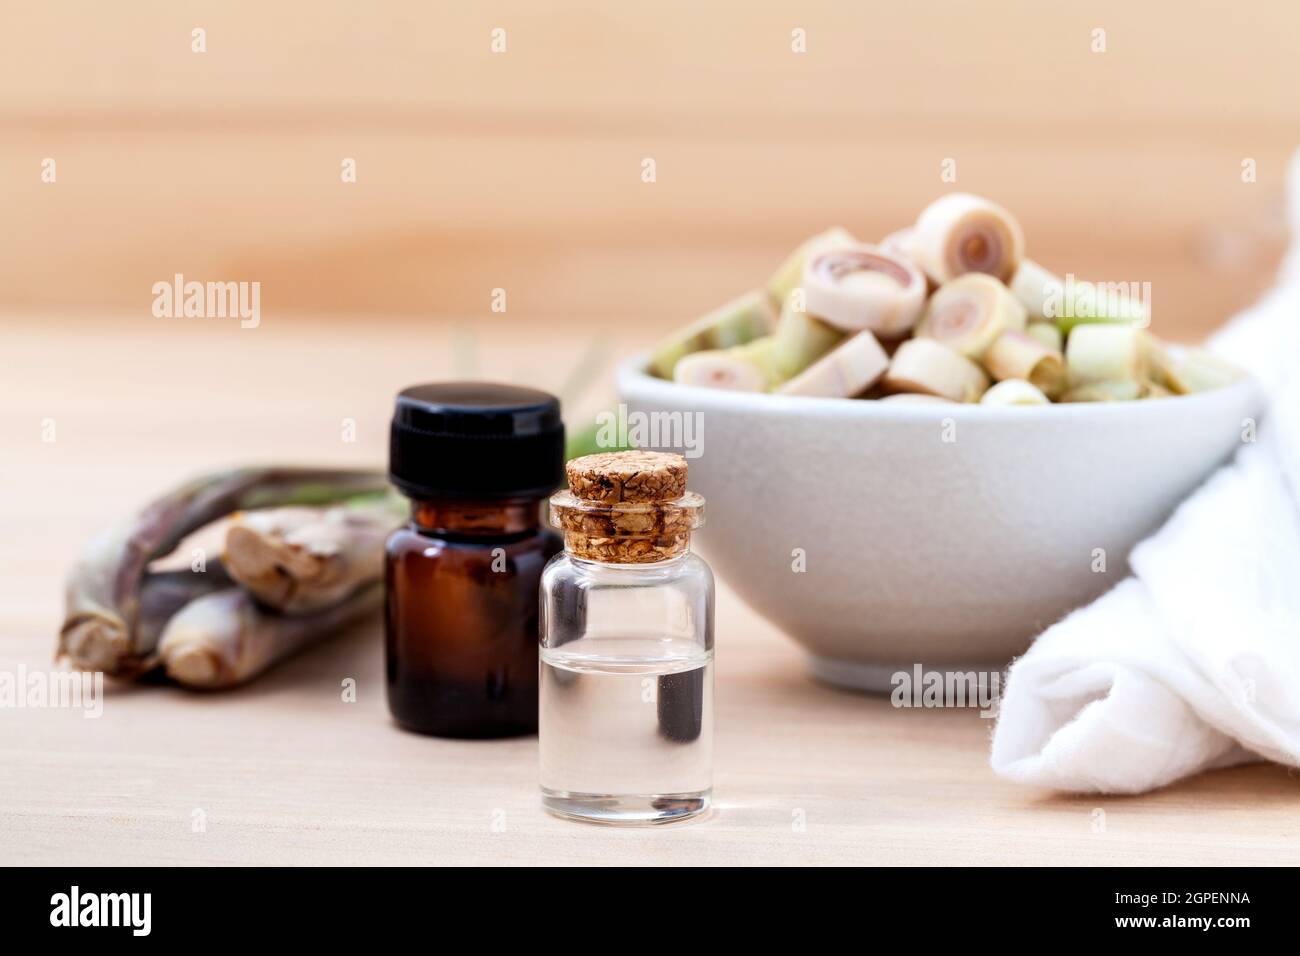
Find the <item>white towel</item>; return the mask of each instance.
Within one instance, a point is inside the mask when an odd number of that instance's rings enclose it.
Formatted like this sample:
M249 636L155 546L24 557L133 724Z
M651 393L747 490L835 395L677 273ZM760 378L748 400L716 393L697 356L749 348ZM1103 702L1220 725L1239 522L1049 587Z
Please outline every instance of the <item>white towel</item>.
M1300 244L1294 241L1275 290L1211 339L1210 348L1253 372L1263 384L1271 402L1256 437L1188 499L1155 535L1138 545L1130 557L1132 575L1089 606L1076 611L1043 633L1009 671L992 745L992 766L999 775L1028 784L1074 791L1133 793L1151 789L1202 770L1263 758L1300 767ZM1300 236L1300 157L1298 153L1289 170L1292 237Z

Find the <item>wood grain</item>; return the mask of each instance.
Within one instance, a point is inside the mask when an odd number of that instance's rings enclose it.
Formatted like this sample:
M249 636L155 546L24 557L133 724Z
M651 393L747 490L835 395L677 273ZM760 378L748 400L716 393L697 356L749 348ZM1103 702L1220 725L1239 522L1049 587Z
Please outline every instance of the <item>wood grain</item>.
M1297 782L1284 769L1264 764L1217 772L1138 798L1064 797L1014 786L994 778L987 764L989 723L970 711L894 710L885 699L842 693L811 682L795 645L745 608L725 587L719 597L716 778L717 812L703 823L656 831L622 831L563 823L542 813L536 795L536 741L454 742L403 734L386 718L378 626L360 628L231 694L193 695L169 688L113 689L97 721L66 710L0 708L0 864L487 863L539 864L1044 863L1294 864L1300 861ZM574 362L568 344L521 317L503 317L457 346L467 322L367 317L341 322L270 318L251 331L217 320L161 320L131 312L10 311L0 312L0 345L10 362L0 411L6 529L0 549L0 670L48 668L59 618L61 573L88 535L111 518L195 470L266 459L379 464L392 393L412 381L470 369L555 389ZM611 349L615 357L635 347L636 331L614 329ZM357 680L357 703L341 701L341 680ZM341 441L343 417L356 419L357 442ZM573 417L599 398L598 390L571 403ZM40 440L47 419L55 422L55 442ZM205 814L206 831L192 830L195 810Z
M7 9L0 47L0 338L6 401L0 404L6 531L0 542L0 669L49 667L67 562L101 523L193 472L253 460L381 464L392 393L415 380L478 373L557 390L592 343L607 365L564 396L572 425L608 397L608 362L646 346L655 335L758 283L801 236L840 222L868 240L899 227L942 190L941 162L956 160L957 187L993 195L1022 217L1033 257L1081 277L1153 282L1157 331L1195 340L1266 285L1280 249L1283 176L1300 117L1294 44L1300 8L1221 2L966 3L953 0L884 5L715 3L403 3L54 0ZM98 721L60 710L0 710L0 863L1056 863L1300 863L1296 780L1266 764L1216 772L1141 798L1062 797L1010 786L987 768L988 722L969 712L907 711L811 683L797 648L723 589L719 602L717 811L705 823L655 832L588 829L547 818L535 799L535 740L464 744L403 735L386 718L377 630L362 628L233 694L201 697L161 688L115 690ZM263 283L263 326L151 318L152 284L175 275ZM489 312L492 289L509 291L507 315ZM489 52L492 28L507 30L507 53ZM344 677L359 681L355 705L339 699ZM357 183L340 182L343 158L357 159ZM207 30L207 53L191 52L193 28ZM806 30L807 54L790 51L794 28ZM656 182L640 181L642 159L656 160ZM40 181L45 158L57 161L57 182ZM1257 181L1242 182L1242 160L1256 161ZM1106 52L1090 51L1095 29L1106 30ZM205 811L207 832L192 832L194 810Z
M955 160L958 187L995 196L1023 219L1033 257L1084 278L1152 282L1157 326L1172 338L1198 339L1267 284L1282 240L1278 207L1300 109L1292 93L1300 74L1289 40L1300 26L1298 8L1213 2L1093 3L1084 8L1019 0L984 5L945 0L899 5L696 3L674 0L647 8L590 2L465 4L231 3L145 1L124 6L70 1L16 7L0 35L0 180L9 229L0 233L0 301L26 305L147 305L152 283L170 276L263 282L268 307L319 314L479 315L494 288L507 288L513 306L549 324L575 317L637 323L647 338L757 284L802 236L840 222L870 240L899 227L942 190L941 163ZM340 182L343 158L357 160L357 183ZM506 29L506 52L490 52L490 30ZM207 52L191 52L192 29L206 29ZM57 182L40 181L43 159L57 161ZM640 181L644 158L656 160L657 182ZM792 30L806 31L807 53L791 51ZM1243 183L1241 163L1255 161L1257 180ZM1105 52L1092 52L1096 29L1105 30Z

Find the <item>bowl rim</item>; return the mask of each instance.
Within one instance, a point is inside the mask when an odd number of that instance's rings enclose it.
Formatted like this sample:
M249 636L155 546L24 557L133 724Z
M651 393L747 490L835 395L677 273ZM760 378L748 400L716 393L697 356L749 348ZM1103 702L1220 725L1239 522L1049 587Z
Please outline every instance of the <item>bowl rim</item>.
M896 403L856 399L784 395L762 392L746 392L679 384L648 373L649 353L641 353L621 363L616 370L616 389L621 402L634 392L668 400L663 403L676 407L688 403L695 407L815 413L819 416L891 419L940 419L948 417L994 420L1031 414L1060 421L1124 415L1155 416L1170 414L1169 409L1189 409L1213 405L1241 404L1250 407L1255 415L1264 408L1265 393L1259 381L1247 371L1241 379L1225 387L1166 399L1096 402L1053 403L1033 406L998 406L975 403Z

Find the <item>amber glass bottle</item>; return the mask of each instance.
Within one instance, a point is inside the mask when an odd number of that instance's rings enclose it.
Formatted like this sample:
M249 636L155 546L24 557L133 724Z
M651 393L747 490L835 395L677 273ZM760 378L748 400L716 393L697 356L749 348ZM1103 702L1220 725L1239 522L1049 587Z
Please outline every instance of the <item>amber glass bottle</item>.
M563 546L557 535L540 527L540 504L562 480L564 435L558 400L541 391L486 383L444 383L409 387L398 396L390 444L390 478L412 501L411 521L390 536L387 552L386 669L389 709L404 728L439 736L481 738L535 733L537 728L538 632L538 587L543 567Z

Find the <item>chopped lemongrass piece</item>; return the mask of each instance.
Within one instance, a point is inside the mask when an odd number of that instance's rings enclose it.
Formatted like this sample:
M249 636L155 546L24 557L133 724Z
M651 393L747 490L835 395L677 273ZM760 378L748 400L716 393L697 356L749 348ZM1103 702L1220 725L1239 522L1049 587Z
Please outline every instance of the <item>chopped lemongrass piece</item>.
M733 347L773 332L775 317L770 303L763 291L752 291L737 298L699 319L661 343L652 352L649 367L651 373L663 378L673 379L675 365L683 356L695 352Z
M980 400L980 404L995 405L1041 405L1050 404L1050 399L1044 392L1029 382L1021 379L1005 379L995 384L984 393Z
M997 279L980 272L959 277L945 284L931 297L915 333L918 338L933 339L973 359L980 359L995 340L1006 330L1024 330L1026 317L1024 308Z
M915 240L915 226L907 226L890 233L879 242L878 246L888 252L906 257L910 260L915 261L913 248Z
M1146 387L1143 383L1132 380L1124 381L1101 381L1091 382L1073 387L1060 396L1058 401L1064 403L1110 401L1127 401L1141 399L1146 393Z
M1038 321L1031 321L1026 325L1025 333L1046 347L1063 356L1065 337L1060 330L1054 323Z
M858 241L842 227L834 227L806 240L786 258L766 286L766 290L777 310L783 308L792 291L799 286L802 280L806 261L818 253L841 247L855 245Z
M915 239L915 226L907 226L890 233L877 244L883 250L912 259L914 258L913 247Z
M776 340L774 335L768 335L744 344L727 350L730 355L752 362L764 372L767 388L773 388L785 380L776 363Z
M893 355L889 369L884 378L884 386L892 391L917 392L940 396L958 402L976 402L989 385L988 378L980 367L962 354L932 339L916 338L904 342Z
M1145 377L1147 365L1147 352L1144 330L1129 325L1080 325L1070 333L1067 342L1066 357L1070 386L1075 386L1095 382L1126 381L1140 382Z
M1229 362L1203 350L1193 348L1175 362L1173 368L1173 378L1181 387L1181 391L1195 393L1225 387L1242 378L1244 374L1242 370Z
M820 253L808 259L803 277L806 311L845 331L871 330L887 337L900 336L912 328L924 307L927 288L926 280L918 268L907 258L879 247L855 246Z
M897 393L881 397L878 401L896 403L921 404L954 404L953 400L941 396L918 393Z
M1060 353L1048 348L1025 332L1010 329L998 337L984 355L983 364L992 377L998 381L1018 379L1024 380L1051 397L1058 395L1065 389L1067 382L1065 366Z
M920 215L915 226L913 248L918 264L936 282L943 283L967 273L987 273L1006 283L1014 276L1023 258L1024 240L1020 225L1004 208L984 198L964 193L950 193L931 203Z
M1130 292L1126 284L1100 283L1070 280L1064 284L1061 296L1046 305L1047 317L1052 319L1066 335L1081 324L1110 324L1143 327L1149 325L1150 318L1148 306Z
M1024 259L1008 284L1011 293L1025 306L1030 323L1047 319L1047 307L1050 302L1063 300L1064 281L1032 260Z
M1163 343L1156 337L1148 332L1143 336L1143 345L1146 351L1147 377L1150 383L1175 394L1185 394L1188 390L1186 384L1180 380L1175 370L1175 362Z
M769 386L769 376L767 371L751 357L736 354L731 350L707 350L688 354L677 361L674 371L674 381L680 384L727 390L758 392L766 391Z
M785 380L794 377L841 342L846 337L844 333L805 311L797 311L788 303L783 310L773 337L775 343L773 355L774 365L780 379Z
M860 395L878 381L890 365L890 360L871 331L862 331L852 336L792 379L777 389L780 394L848 398Z

